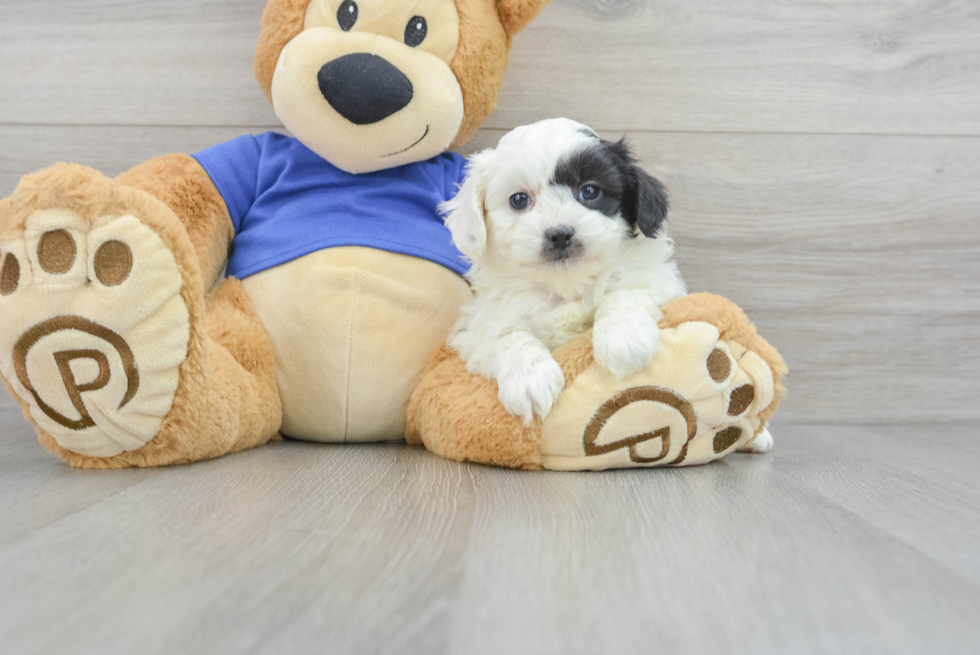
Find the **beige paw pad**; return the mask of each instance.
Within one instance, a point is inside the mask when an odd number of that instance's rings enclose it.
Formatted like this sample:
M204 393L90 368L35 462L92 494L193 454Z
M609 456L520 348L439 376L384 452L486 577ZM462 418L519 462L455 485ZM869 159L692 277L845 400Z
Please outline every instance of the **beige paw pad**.
M109 457L142 447L155 436L172 405L179 378L179 367L186 357L190 330L188 311L180 295L182 280L176 261L156 233L133 216L103 217L91 224L68 212L51 210L31 215L22 237L0 242L0 311L5 319L0 331L0 368L17 395L29 405L32 418L66 450L91 457Z
M563 470L595 470L647 466L677 466L699 464L723 457L749 442L759 429L758 414L772 402L774 391L772 372L758 356L737 344L721 341L718 329L708 323L690 322L661 332L659 354L645 370L619 381L595 363L576 377L566 390L542 425L542 451L544 468Z

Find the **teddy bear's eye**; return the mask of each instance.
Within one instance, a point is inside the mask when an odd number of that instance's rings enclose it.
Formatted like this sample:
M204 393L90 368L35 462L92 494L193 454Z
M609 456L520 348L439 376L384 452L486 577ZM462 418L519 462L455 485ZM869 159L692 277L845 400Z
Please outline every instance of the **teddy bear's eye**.
M408 23L405 33L405 43L411 47L416 47L422 44L427 35L427 22L422 16L414 16Z
M350 31L355 24L358 18L358 5L352 0L345 0L338 9L337 18L340 28L344 31Z

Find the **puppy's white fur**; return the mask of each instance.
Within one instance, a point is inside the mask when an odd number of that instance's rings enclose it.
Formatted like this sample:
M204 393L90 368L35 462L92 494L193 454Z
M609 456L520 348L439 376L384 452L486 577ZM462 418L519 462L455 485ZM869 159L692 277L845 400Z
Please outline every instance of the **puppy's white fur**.
M620 210L612 217L578 200L574 188L555 183L555 168L578 150L597 146L600 142L591 129L568 119L553 119L522 127L504 136L496 149L483 151L471 157L467 178L455 199L441 207L457 247L473 264L468 276L476 298L465 306L448 342L460 354L469 371L498 381L500 399L507 411L530 423L535 415L546 416L563 390L565 379L550 351L592 327L595 359L615 376L625 377L648 365L658 351L660 306L687 293L672 258L673 242L662 233L653 238L638 235ZM554 261L544 255L545 231L561 226L574 228L577 256L566 261ZM509 199L516 193L528 194L531 206L521 211L513 209Z

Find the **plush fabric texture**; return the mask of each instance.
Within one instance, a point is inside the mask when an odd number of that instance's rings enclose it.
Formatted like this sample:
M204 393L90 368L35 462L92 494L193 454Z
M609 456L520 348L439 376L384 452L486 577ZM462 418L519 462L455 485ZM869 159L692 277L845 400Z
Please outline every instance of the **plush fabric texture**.
M256 312L275 344L277 382L283 406L282 434L290 437L321 442L393 441L403 439L407 403L433 351L445 340L462 305L472 297L466 280L444 267L426 260L364 247L338 247L316 251L286 265L269 269L242 281L245 289L253 300Z
M261 30L254 58L254 72L259 85L271 104L272 100L272 82L281 52L289 42L303 31L307 10L310 0L269 0L264 7L261 23Z
M292 138L269 132L256 137L248 135L208 149L195 155L224 198L234 227L233 253L228 260L228 275L242 279L322 249L343 246L364 246L431 260L461 275L470 267L453 244L451 235L436 211L439 204L453 197L462 181L465 159L453 153L444 153L432 159L364 175L353 175L338 169Z
M771 370L774 378L774 400L769 406L761 411L759 418L764 426L776 411L786 392L783 380L789 369L776 349L759 335L755 326L737 305L717 295L706 293L696 293L687 297L683 303L677 302L668 304L664 309L664 315L660 322L661 327L675 327L685 322L698 321L709 323L718 328L721 340L737 343L759 356Z
M461 88L464 110L463 120L449 148L457 148L465 144L496 107L498 93L507 68L512 37L527 26L551 0L455 0L460 22L458 48L450 66ZM262 29L255 56L254 71L260 86L271 102L273 80L280 55L289 42L302 32L305 24L309 0L270 0L265 7L262 19Z
M203 288L208 291L215 284L224 269L228 255L228 248L235 232L223 198L212 183L207 173L194 158L186 154L172 154L152 159L129 170L116 178L120 184L144 191L161 201L176 214L187 232L201 266Z
M531 470L543 469L539 443L541 427L540 419L525 427L521 418L508 414L498 400L496 383L485 378L467 373L464 362L444 344L432 357L429 370L424 374L410 401L407 417L406 440L412 444L423 444L430 450L443 457L460 461Z
M465 144L496 108L498 95L508 65L512 38L532 21L552 0L457 0L457 9L460 15L460 44L451 67L462 89L465 111L463 122L450 148L458 148Z
M749 442L763 427L758 415L773 402L774 388L772 372L758 356L733 342L722 341L716 327L706 322L687 322L661 331L660 349L654 363L642 372L618 380L596 363L588 368L567 388L543 424L541 447L546 468L557 470L596 470L642 466L685 466L705 463L723 457ZM715 356L727 358L727 375L713 375L707 362Z
M380 2L369 0L358 4L357 20L350 28L384 36L398 42L404 42L412 19L417 16L424 17L426 27L422 41L415 46L420 51L433 55L448 64L454 58L459 42L459 19L455 0L400 0L397 4L385 5ZM342 0L312 0L306 12L304 27L308 29L318 27L341 27L338 20L338 10L343 4Z
M521 31L533 21L550 0L496 0L497 11L503 27L508 36L512 37Z
M178 382L172 393L171 406L152 439L141 447L112 456L89 456L67 450L34 419L29 395L16 388L5 372L8 391L20 402L26 418L37 426L40 443L73 466L85 468L114 468L176 464L210 458L264 443L276 436L281 417L280 404L274 378L274 355L271 343L237 281L227 281L206 302L199 259L186 227L167 205L143 191L117 183L94 171L77 165L59 165L22 179L13 196L0 202L0 243L7 244L21 240L31 222L41 221L40 230L51 217L72 216L75 243L81 244L81 234L94 234L97 229L125 219L124 229L112 230L113 238L124 239L135 236L151 241L158 239L175 265L178 295L165 302L182 306L172 316L183 316L187 329ZM141 369L140 386L154 384L146 378L154 374L152 359L174 354L165 340L175 327L172 321L146 327L146 346L132 348L136 366ZM119 312L137 310L92 301L76 286L62 288L77 315L97 325L111 322ZM157 284L133 304L160 302L155 295L167 290ZM22 278L17 293L31 288L32 278ZM145 251L135 242L131 250L136 256ZM111 370L109 377L125 376L125 371ZM62 229L63 223L49 223L50 227ZM178 186L174 179L167 188ZM62 275L72 276L74 268ZM39 314L38 321L49 318ZM7 299L17 301L17 294Z
M61 209L34 211L27 219L23 242L7 241L2 247L23 260L22 281L16 292L0 300L5 328L0 334L0 368L18 395L29 403L33 419L65 449L91 457L109 457L138 449L155 437L172 406L179 377L178 368L186 356L189 333L188 311L179 295L181 280L174 257L155 233L132 216L87 218Z
M358 30L347 32L334 28L306 29L283 48L272 86L272 99L276 115L292 134L320 156L348 173L369 173L428 159L445 151L456 135L463 118L464 109L460 86L449 66L421 48L412 48L397 40ZM354 57L369 65L361 65L355 78L339 73ZM393 88L402 86L401 101L406 103L396 110L400 103L384 108L394 99Z
M409 405L407 435L411 443L423 444L441 457L521 469L584 470L637 467L695 465L709 462L740 450L751 450L750 441L762 431L786 391L782 381L787 369L777 351L764 341L737 305L710 294L693 294L664 306L659 354L647 369L620 381L601 368L592 358L591 333L584 334L552 352L565 373L566 386L561 398L546 418L525 427L519 418L507 414L497 399L497 388L494 382L467 372L463 361L446 346L436 352Z

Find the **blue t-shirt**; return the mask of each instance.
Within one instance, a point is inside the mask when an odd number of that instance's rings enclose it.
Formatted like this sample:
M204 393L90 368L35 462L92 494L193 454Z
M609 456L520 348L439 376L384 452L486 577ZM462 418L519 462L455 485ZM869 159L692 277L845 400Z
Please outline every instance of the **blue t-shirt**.
M449 152L425 161L368 174L352 175L335 167L294 139L272 132L256 136L244 136L193 155L210 176L228 207L236 233L227 271L232 276L241 279L322 249L339 246L364 246L427 259L463 275L470 267L453 243L450 233L436 210L438 204L454 197L463 178L465 158Z

